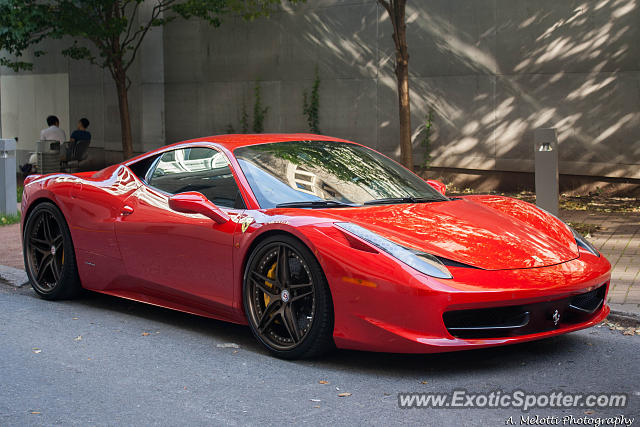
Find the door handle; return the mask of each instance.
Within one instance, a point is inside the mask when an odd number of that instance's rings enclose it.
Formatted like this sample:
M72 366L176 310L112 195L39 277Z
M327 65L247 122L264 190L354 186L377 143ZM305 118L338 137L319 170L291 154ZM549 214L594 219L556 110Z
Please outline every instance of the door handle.
M122 209L121 215L123 216L127 216L133 213L134 211L134 210L131 206L127 205L125 205Z

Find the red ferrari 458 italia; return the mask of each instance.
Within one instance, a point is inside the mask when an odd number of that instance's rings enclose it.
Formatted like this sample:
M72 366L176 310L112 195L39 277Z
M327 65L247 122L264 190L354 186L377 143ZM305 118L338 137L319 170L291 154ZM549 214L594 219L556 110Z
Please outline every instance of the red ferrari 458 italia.
M497 196L446 197L444 184L423 180L380 153L350 141L310 134L212 136L170 145L96 172L29 176L24 185L22 230L25 266L34 289L44 299L70 298L85 289L250 326L258 341L280 358L314 357L334 347L372 351L422 353L469 349L534 340L589 327L603 320L609 312L606 301L611 269L609 262L587 241L559 219L523 201Z

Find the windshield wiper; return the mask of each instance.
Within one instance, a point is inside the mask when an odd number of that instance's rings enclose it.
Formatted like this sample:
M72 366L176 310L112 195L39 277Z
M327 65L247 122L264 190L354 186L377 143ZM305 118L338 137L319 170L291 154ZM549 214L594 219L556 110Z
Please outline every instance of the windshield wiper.
M282 203L276 205L276 208L323 208L346 207L353 207L353 205L347 204L342 202L329 200L318 200L314 201L298 201Z
M364 202L363 205L389 204L414 203L425 203L434 202L447 201L447 198L435 199L431 198L413 197L399 197L395 198L383 198L371 200Z

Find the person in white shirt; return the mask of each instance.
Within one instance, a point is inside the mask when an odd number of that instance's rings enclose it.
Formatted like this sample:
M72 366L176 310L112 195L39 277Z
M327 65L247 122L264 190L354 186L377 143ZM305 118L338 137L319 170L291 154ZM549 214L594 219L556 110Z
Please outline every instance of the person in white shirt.
M64 131L59 128L59 121L57 117L53 115L48 116L46 120L49 127L41 130L40 135L40 140L54 141L58 141L62 143L66 141L66 135Z
M59 128L59 119L54 115L49 115L46 120L49 127L41 130L40 135L40 141L57 141L61 144L66 141L66 135L64 131ZM39 168L37 162L37 156L34 152L30 157L27 164L20 167L25 175L36 172Z

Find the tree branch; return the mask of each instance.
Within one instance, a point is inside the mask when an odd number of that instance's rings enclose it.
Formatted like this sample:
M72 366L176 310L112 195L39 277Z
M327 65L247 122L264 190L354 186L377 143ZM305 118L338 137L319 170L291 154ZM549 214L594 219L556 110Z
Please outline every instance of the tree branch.
M124 36L122 44L121 46L125 46L128 42L129 37L135 21L136 21L137 12L140 4L141 2L137 1L135 5L130 18L129 17L129 21L125 37Z
M134 42L137 37L137 42L135 42L135 46L131 49L131 56L123 65L125 72L130 67L133 62L142 43L147 33L154 23L157 18L163 10L162 7L166 4L160 2L152 9L151 16L148 22L140 30L136 31L130 40L123 44L122 49L124 55L127 49L129 44Z
M377 0L386 10L389 16L390 20L392 24L393 30L392 38L394 42L397 51L401 50L400 41L398 38L398 23L399 13L398 6L398 0Z
M172 7L176 0L165 0L157 3L152 10L150 19L145 25L141 27L129 37L125 38L121 44L121 48L123 53L130 49L132 53L130 59L126 61L125 70L132 64L137 54L139 48L143 40L151 27L156 26L158 17L164 12ZM135 46L131 48L127 47L135 41ZM131 17L130 25L133 25L134 16Z
M384 0L378 0L379 4L381 4L387 11L390 17L391 17L392 14L391 7L388 1Z

